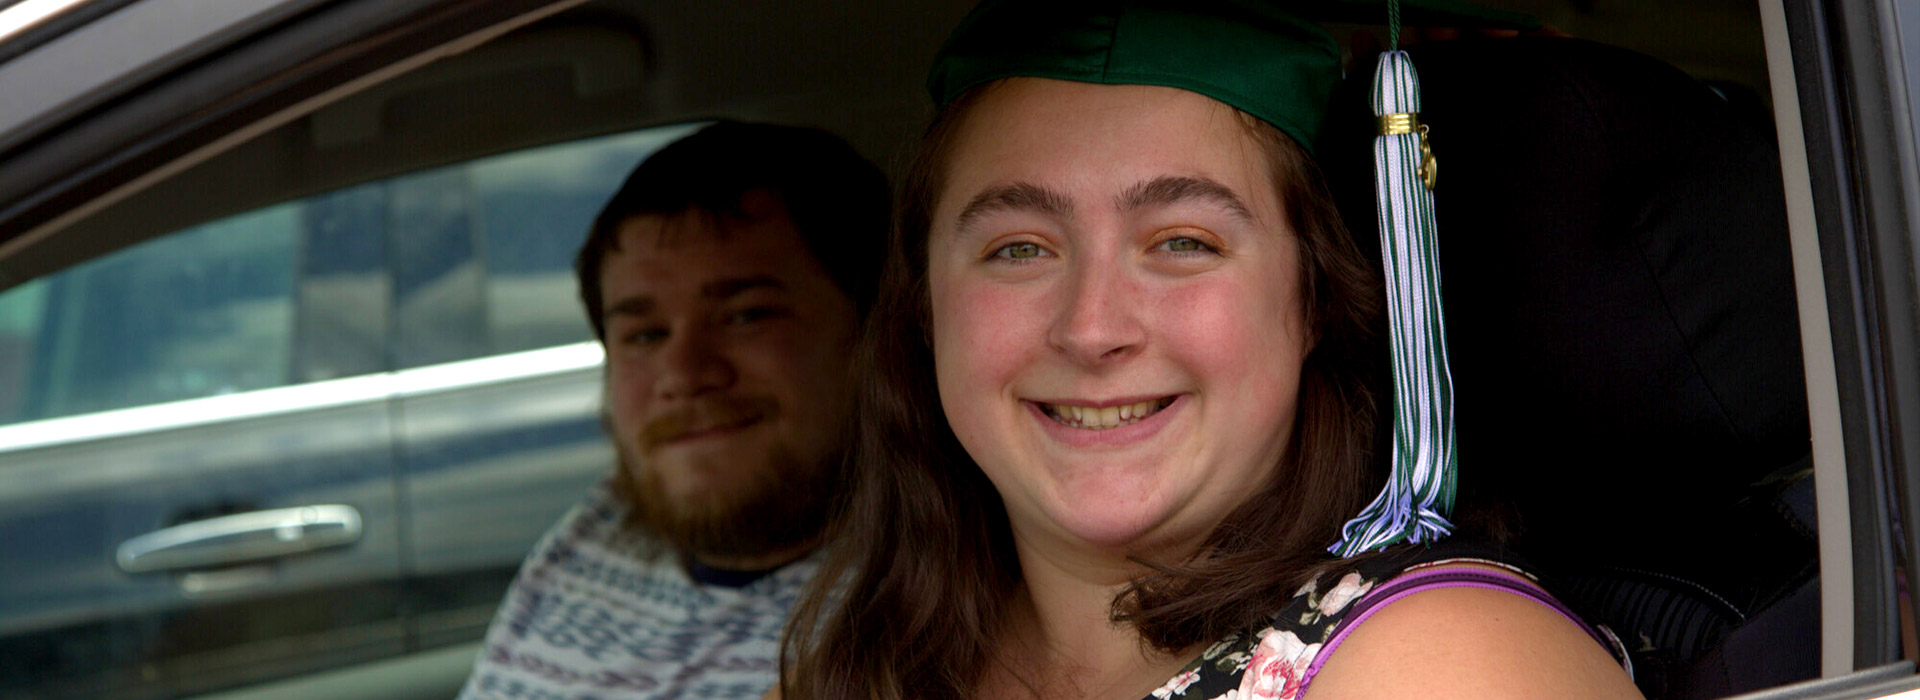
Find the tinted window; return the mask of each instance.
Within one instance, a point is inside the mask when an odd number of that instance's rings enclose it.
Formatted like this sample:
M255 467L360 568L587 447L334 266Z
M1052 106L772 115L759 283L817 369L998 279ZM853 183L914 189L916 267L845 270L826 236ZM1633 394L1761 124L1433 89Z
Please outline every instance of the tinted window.
M0 377L0 421L16 422L271 387L288 382L293 334L294 281L302 208L296 204L272 207L199 227L122 251L0 296L0 355L18 359Z
M478 205L476 218L482 227L488 277L485 299L487 336L491 351L498 354L592 339L591 332L578 302L572 261L598 211L644 156L698 127L686 126L612 136L519 153L475 162L469 170Z
M0 294L0 424L238 392L544 347L592 339L577 300L571 260L598 210L642 157L699 127L690 125L621 134L517 152L362 185L250 212L178 232ZM396 332L391 361L382 339L391 324ZM396 318L387 318L389 294Z
M517 152L397 178L387 185L393 241L398 366L405 368L583 341L592 337L578 304L572 260L600 208L644 155L694 129L697 125L614 135Z

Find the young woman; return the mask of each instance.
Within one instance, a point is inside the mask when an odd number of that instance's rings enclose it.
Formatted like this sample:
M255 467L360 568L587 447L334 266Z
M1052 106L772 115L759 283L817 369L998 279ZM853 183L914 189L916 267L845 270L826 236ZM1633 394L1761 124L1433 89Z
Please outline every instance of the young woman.
M1120 2L1037 11L1005 4L978 9L945 48L931 83L942 109L907 180L901 217L862 357L872 366L861 401L863 432L835 556L791 626L781 693L787 698L1293 698L1311 683L1312 697L1637 697L1637 691L1596 636L1493 555L1453 542L1339 561L1326 551L1381 484L1371 447L1377 430L1380 286L1339 222L1306 148L1338 71L1338 54L1318 28L1262 4L1225 1L1203 9Z

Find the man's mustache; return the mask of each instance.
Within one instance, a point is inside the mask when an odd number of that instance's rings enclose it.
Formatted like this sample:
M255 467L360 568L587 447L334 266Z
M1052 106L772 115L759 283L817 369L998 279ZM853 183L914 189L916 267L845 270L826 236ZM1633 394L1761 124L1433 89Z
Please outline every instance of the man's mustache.
M686 405L650 419L641 427L640 446L643 450L649 450L690 433L741 426L770 418L777 414L779 404L770 396L740 396L704 400Z

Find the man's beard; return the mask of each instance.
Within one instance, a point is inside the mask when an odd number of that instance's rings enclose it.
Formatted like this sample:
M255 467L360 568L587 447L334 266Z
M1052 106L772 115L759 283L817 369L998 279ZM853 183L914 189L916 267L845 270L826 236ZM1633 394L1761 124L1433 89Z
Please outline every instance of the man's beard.
M683 499L670 498L659 473L621 447L613 483L614 494L631 504L627 524L650 534L684 554L717 557L751 557L790 550L814 540L825 526L837 488L841 456L836 452L809 463L782 445L772 448L759 466L732 483L704 489Z

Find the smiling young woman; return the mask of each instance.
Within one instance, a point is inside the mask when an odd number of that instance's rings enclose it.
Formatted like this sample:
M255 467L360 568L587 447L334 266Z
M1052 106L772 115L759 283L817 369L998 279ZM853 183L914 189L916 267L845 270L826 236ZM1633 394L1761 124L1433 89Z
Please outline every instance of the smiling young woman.
M961 128L928 235L928 284L939 401L955 434L1003 498L1028 574L1043 563L1025 552L1100 548L1122 565L1130 555L1154 561L1184 560L1223 516L1263 483L1289 441L1301 364L1311 344L1298 282L1297 243L1259 150L1230 108L1194 93L1155 86L1104 86L1035 78L1013 78L982 96Z
M1315 697L1473 696L1633 697L1633 686L1598 643L1496 555L1465 561L1425 545L1342 561L1326 551L1383 481L1373 451L1385 357L1380 282L1343 229L1299 132L1175 80L1062 76L1055 61L993 56L1058 39L1006 3L982 7L949 43L933 83L942 108L909 175L878 301L861 346L865 373L852 493L834 534L839 546L790 626L780 695L789 698L1199 697L1296 698L1318 672ZM1192 11L1152 2L1117 10L1094 2L1049 19L1151 10L1155 17L1093 23L1081 40L1196 19ZM1483 587L1419 589L1389 608L1366 594L1408 581L1401 572L1422 564L1422 576L1480 577ZM1262 3L1221 2L1230 9L1293 32L1299 24ZM1343 616L1366 605L1366 627L1339 627ZM968 39L996 33L985 54L969 54ZM979 78L943 91L955 70ZM1245 18L1198 18L1243 27Z

